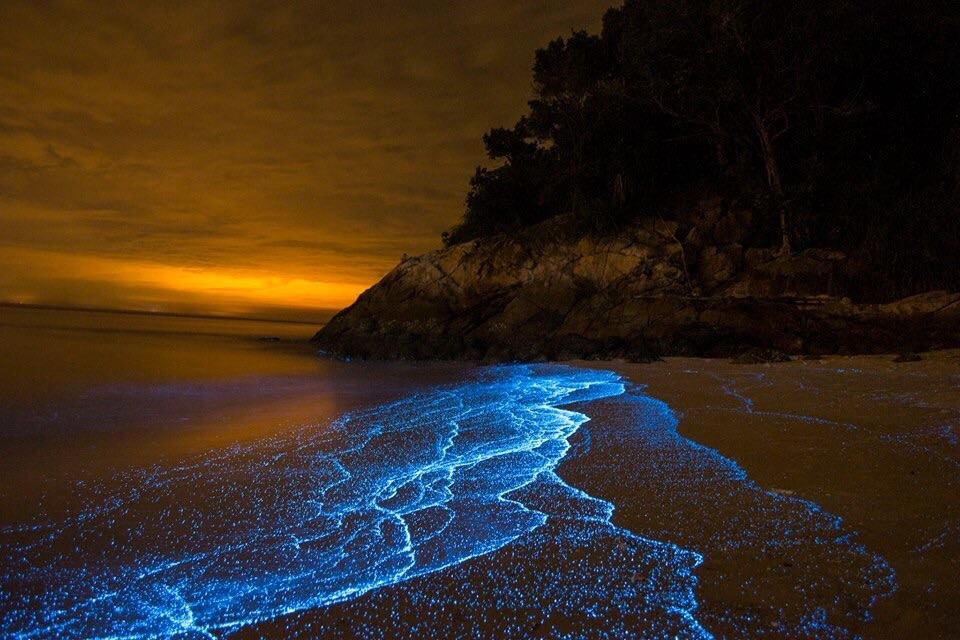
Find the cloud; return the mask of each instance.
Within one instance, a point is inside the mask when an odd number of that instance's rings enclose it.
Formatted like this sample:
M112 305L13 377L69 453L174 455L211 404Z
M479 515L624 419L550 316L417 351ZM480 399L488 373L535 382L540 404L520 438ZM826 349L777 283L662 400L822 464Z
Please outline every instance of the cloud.
M299 316L317 320L329 315L325 310L346 306L366 287L362 284L308 279L295 273L269 272L258 270L187 267L122 259L113 259L9 248L0 254L0 290L5 291L8 301L32 304L70 304L91 307L116 307L118 298L124 300L126 308L142 310L162 310L184 312L212 312L287 317L295 310ZM47 264L49 272L36 273L31 265Z
M459 218L468 178L482 158L481 133L490 126L511 123L525 109L533 48L575 27L596 27L606 2L491 1L483 4L414 0L402 3L209 1L186 3L151 3L8 0L0 5L0 180L0 258L7 263L26 249L31 258L0 286L0 299L29 287L40 297L63 285L60 256L180 269L205 269L213 273L260 273L268 279L278 274L300 282L340 283L335 297L289 287L290 305L342 303L345 290L366 287L392 267L402 253L418 253L437 246L439 233ZM102 298L122 307L136 302L136 285L107 270L86 276L82 297L90 297L100 282ZM180 288L164 285L170 304L191 297L202 282L185 277ZM248 280L241 280L270 303L275 300Z

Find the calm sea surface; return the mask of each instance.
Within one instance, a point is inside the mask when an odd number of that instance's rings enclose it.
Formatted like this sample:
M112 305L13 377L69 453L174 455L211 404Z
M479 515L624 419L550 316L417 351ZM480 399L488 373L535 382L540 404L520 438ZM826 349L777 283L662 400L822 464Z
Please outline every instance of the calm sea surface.
M30 516L66 495L65 486L82 479L96 480L127 468L178 461L183 457L271 435L297 424L326 422L343 412L456 377L452 366L433 366L343 363L320 358L308 342L318 326L310 324L101 312L0 307L0 457L0 524Z
M313 325L226 319L181 317L138 314L0 307L0 358L4 364L0 372L0 397L7 405L35 407L37 402L54 399L97 386L119 383L157 384L185 380L216 380L248 375L315 373L319 365L289 350L278 349L259 339L268 337L301 342L307 341L317 327Z

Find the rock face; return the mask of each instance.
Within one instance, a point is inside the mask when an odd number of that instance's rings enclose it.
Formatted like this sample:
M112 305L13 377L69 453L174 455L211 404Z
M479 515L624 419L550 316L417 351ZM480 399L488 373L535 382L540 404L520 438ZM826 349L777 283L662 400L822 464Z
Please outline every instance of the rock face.
M665 355L733 356L752 348L775 349L786 353L897 352L960 345L960 294L933 292L886 305L858 305L831 295L844 255L817 249L779 260L769 250L743 249L734 223L721 219L709 240L679 242L676 222L641 222L608 239L576 238L569 231L570 221L560 216L516 235L473 241L404 260L396 268L323 327L314 338L321 348L335 355L379 359L463 359L492 361L591 358L643 360Z

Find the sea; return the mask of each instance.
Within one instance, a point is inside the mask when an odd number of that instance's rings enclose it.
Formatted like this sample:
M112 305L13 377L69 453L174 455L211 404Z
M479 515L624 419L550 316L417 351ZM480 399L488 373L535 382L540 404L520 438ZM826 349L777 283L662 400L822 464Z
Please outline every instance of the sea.
M187 456L261 438L298 423L327 421L349 410L445 380L452 366L354 364L320 357L309 341L320 325L310 323L121 312L0 306L0 454L5 462L0 468L0 515L7 521L28 516L62 493L45 486L50 483L92 480L130 467L174 462Z

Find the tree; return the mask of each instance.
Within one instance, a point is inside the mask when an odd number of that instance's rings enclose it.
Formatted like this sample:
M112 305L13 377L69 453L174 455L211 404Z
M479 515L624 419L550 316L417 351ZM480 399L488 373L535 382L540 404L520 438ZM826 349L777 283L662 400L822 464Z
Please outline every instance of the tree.
M854 86L844 95L827 95L825 89L836 89L823 83L821 78L836 76L849 40L845 35L851 25L850 3L824 1L810 2L772 2L761 0L628 0L621 10L608 16L606 28L620 32L623 67L636 100L650 102L668 116L684 122L710 140L716 150L717 162L725 164L728 146L758 159L765 184L774 200L779 219L782 253L790 254L792 234L780 148L784 137L808 125L830 102L841 105L856 99Z
M629 0L606 13L599 36L577 31L536 51L529 111L513 128L492 129L483 139L493 166L479 168L472 178L463 221L446 237L447 243L505 232L573 211L583 234L609 231L634 218L676 214L686 224L699 224L675 206L700 194L723 195L755 210L747 236L754 247L777 245L784 256L799 247L835 247L852 254L875 277L864 278L863 296L879 298L894 290L903 295L927 287L960 286L960 263L949 258L960 252L960 71L960 3L954 0L907 3L902 0Z
M551 172L551 155L531 141L525 117L513 129L495 128L483 136L488 157L501 165L492 169L478 167L470 182L470 189L466 198L466 211L460 224L444 235L444 242L449 245L485 236L508 232L540 221L553 214L555 203L549 201L546 181Z
M549 144L555 149L561 173L560 179L568 185L571 209L576 213L588 180L587 146L592 132L596 130L595 114L600 85L609 67L603 52L600 38L579 30L567 39L559 38L549 43L547 47L536 52L533 74L536 98L530 102L529 127L539 142Z

